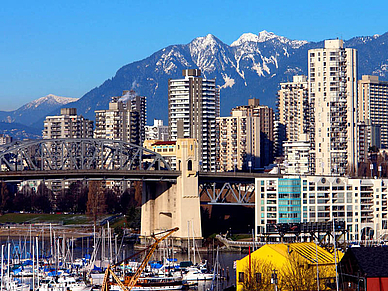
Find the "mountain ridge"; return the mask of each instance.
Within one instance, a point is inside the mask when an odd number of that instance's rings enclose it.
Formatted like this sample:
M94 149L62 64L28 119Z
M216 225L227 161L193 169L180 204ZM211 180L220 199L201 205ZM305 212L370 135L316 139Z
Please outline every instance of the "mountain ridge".
M234 106L247 104L247 99L254 97L260 99L260 103L274 107L276 100L276 95L280 82L291 81L293 76L297 74L307 74L307 50L314 48L323 47L323 41L317 42L308 42L304 40L294 40L266 31L262 31L258 34L245 33L229 45L223 42L215 36L211 34L195 38L187 44L170 45L155 52L148 57L125 65L118 69L116 74L88 92L70 106L78 108L78 113L94 120L94 111L100 109L106 109L112 96L121 96L123 90L133 89L140 95L147 96L148 110L148 123L157 118L167 121L168 109L168 78L182 78L182 70L189 68L199 68L205 78L216 78L216 83L221 89L221 115L226 117ZM388 80L388 32L380 35L354 37L344 41L346 47L352 47L358 49L359 61L358 79L363 74L376 74L383 80ZM43 127L42 119L35 122L34 126ZM58 114L60 107L45 114Z
M0 111L0 119L2 122L23 124L29 126L33 125L36 121L43 117L45 117L47 113L79 100L79 98L75 98L58 96L53 94L49 94L39 98L23 105L17 109L12 111Z

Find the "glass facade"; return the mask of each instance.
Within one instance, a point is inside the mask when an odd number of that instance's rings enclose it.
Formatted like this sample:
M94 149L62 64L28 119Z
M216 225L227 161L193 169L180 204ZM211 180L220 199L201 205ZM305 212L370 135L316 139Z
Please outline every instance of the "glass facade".
M279 223L296 223L301 222L301 178L279 178L278 193L279 197L278 206L278 211Z

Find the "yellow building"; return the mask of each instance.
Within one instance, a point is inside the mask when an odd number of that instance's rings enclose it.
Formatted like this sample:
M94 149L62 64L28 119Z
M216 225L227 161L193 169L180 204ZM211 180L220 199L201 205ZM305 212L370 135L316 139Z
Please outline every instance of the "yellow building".
M148 140L144 140L143 147L145 148L161 154L163 157L169 164L173 170L181 170L179 163L179 161L177 166L177 159L179 160L181 153L181 148L189 148L192 153L197 157L198 155L198 143L196 139L188 138L179 138L175 141Z
M339 262L343 255L339 250L336 258L333 254L318 246L314 242L309 243L271 244L267 244L251 254L237 261L236 268L236 281L237 291L248 290L274 290L275 282L271 278L277 277L276 284L279 290L318 290L317 285L317 278L319 278L319 290L328 290L327 285L331 284L335 286L335 259Z

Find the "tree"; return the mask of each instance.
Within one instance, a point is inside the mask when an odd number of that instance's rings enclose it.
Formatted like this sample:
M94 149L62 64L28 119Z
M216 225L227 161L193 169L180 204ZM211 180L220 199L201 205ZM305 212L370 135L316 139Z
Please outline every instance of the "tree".
M243 286L243 290L257 290L270 291L274 290L274 286L271 282L271 277L274 269L275 269L271 262L256 258L251 258L251 263L249 268L249 261L243 268L243 274L239 274L237 280L242 281Z
M130 205L131 199L130 190L128 189L126 189L121 196L120 199L121 212L123 213L127 213L128 210Z
M13 199L14 210L19 211L32 211L32 198L34 194L34 190L27 185L24 185L21 190L18 191Z
M300 256L294 252L289 254L289 258L288 265L279 272L279 283L280 289L288 290L293 291L314 290L318 290L317 277L317 268L315 264L309 264L304 260ZM329 278L330 270L333 266L330 265L326 266L318 266L319 282L319 290L326 290L326 280Z
M10 193L5 182L1 182L0 189L0 197L1 199L0 210L3 214L6 211L10 210L10 209L12 206L12 198Z
M88 187L82 182L77 182L77 184L79 188L78 194L75 199L75 205L74 212L77 213L84 213L87 211L88 191Z
M89 188L87 206L87 214L91 216L93 218L94 226L96 226L96 223L99 216L105 213L106 209L105 198L104 192L102 186L102 182L100 181L89 181Z
M71 211L71 210L74 205L74 199L72 196L72 192L68 188L65 192L62 188L62 190L58 196L56 198L56 210L62 212L66 212Z
M120 211L119 196L118 198L117 192L111 189L106 189L105 192L105 199L106 209L108 213L116 213Z
M129 208L127 212L126 217L127 224L129 228L140 228L141 222L141 209L142 208L133 206Z
M47 187L44 182L41 182L38 187L37 192L33 197L32 201L32 205L35 210L47 213L51 212L52 208L52 198L53 194L51 190L47 188Z

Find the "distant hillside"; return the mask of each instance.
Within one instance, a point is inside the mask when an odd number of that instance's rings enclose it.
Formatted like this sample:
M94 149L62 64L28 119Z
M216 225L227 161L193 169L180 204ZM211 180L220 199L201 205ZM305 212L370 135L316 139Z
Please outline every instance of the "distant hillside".
M18 123L30 126L39 120L43 118L44 119L47 114L53 111L78 100L80 98L74 98L57 96L52 94L48 95L28 103L13 111L0 111L0 121L11 123Z
M23 140L24 139L37 139L41 138L41 130L24 125L17 123L12 123L0 122L0 133L3 133L8 135L14 138L15 139Z

